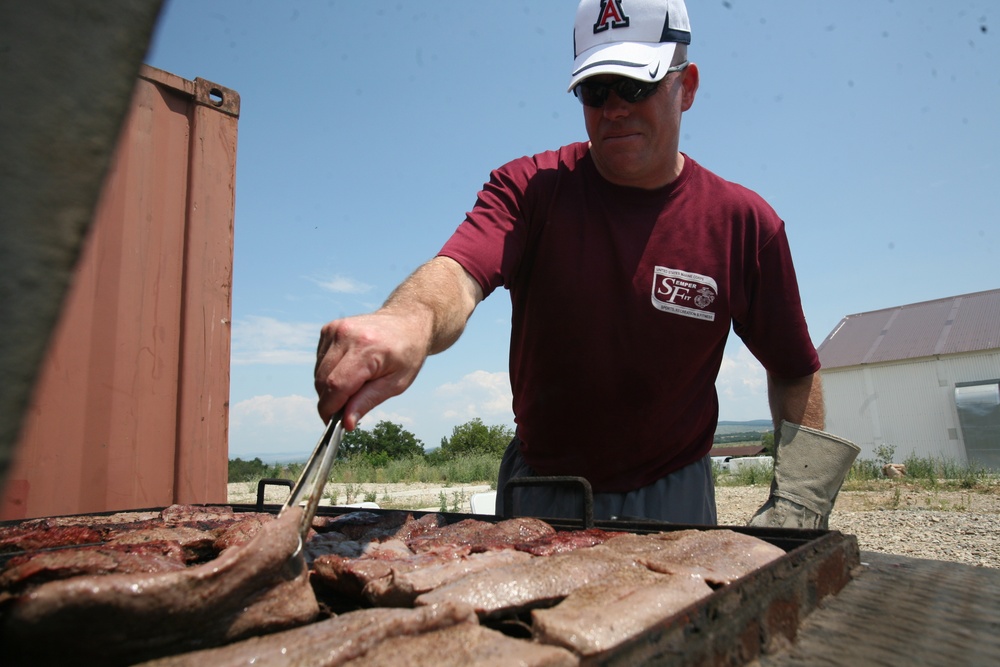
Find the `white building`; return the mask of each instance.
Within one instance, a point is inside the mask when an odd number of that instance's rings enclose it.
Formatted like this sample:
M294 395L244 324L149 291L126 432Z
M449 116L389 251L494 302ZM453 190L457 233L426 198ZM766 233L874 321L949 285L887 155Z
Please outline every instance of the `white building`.
M827 408L826 430L855 442L862 450L859 458L875 459L879 445L894 446L897 463L912 455L1000 469L1000 289L997 289L846 316L818 347Z

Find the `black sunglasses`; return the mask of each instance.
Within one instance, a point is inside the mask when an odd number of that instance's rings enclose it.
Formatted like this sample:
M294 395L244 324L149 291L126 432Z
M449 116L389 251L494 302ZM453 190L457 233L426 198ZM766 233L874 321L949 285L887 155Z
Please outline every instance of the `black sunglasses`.
M585 80L573 87L573 92L583 105L590 107L599 108L603 106L607 100L611 91L615 92L618 97L629 103L635 103L647 98L655 93L663 79L653 82L643 82L632 78L622 77L608 83ZM679 65L671 67L667 70L667 74L684 69L689 62L685 61Z

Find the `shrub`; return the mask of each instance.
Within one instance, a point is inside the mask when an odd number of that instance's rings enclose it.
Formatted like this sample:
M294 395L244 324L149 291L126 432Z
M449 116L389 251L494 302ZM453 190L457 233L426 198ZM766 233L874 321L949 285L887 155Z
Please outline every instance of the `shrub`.
M857 459L848 474L847 480L858 482L864 482L876 480L882 477L881 467L875 461L868 459Z
M875 449L875 454L879 469L880 469L886 465L894 462L895 446L888 444L880 444Z

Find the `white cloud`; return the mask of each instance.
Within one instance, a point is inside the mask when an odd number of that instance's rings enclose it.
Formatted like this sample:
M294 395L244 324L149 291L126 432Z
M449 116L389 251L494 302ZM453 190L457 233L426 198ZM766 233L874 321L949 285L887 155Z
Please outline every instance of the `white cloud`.
M460 419L467 420L481 416L486 422L489 417L501 416L506 417L511 414L511 405L512 397L508 373L504 372L489 373L480 369L466 375L456 383L446 383L435 389L433 394L441 399L440 408L443 417L450 419Z
M365 415L359 425L359 427L367 430L371 429L380 422L386 421L403 426L405 428L412 427L415 421L411 416L395 411L387 411L382 409L376 408Z
M260 316L247 316L233 322L231 359L233 364L303 364L314 365L316 358L316 349L322 324L303 322L284 322L273 318Z
M716 383L720 404L720 420L738 420L767 419L770 415L767 400L767 386L765 370L745 346L741 344L728 346Z
M365 283L344 276L336 275L327 280L308 278L326 291L341 294L361 294L369 292L374 287Z
M323 423L317 412L315 399L297 395L277 397L270 395L258 395L231 405L229 428L230 458L252 458L258 456L267 462L288 456L307 457L322 433Z

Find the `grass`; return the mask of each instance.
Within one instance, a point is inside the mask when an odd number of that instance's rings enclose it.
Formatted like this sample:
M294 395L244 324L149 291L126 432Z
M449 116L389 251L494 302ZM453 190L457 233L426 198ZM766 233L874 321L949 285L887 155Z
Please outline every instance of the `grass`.
M331 471L330 482L342 486L340 490L328 486L327 493L333 503L377 502L384 507L392 507L387 490L362 489L362 485L417 483L457 486L471 484L488 484L495 489L500 459L489 455L472 455L448 461L430 461L421 457L389 461L386 465L375 466L362 458L337 462ZM905 459L906 477L889 479L882 474L882 466L892 459L893 452L888 449L876 452L877 460L861 459L854 462L841 491L888 492L888 497L878 500L879 506L888 509L898 508L904 501L904 496L908 491L963 492L967 494L983 493L1000 495L1000 475L981 466L960 464L950 460L911 456ZM717 486L766 486L771 484L773 473L771 465L761 464L741 467L735 474L724 472L718 464L713 463L713 476ZM454 491L449 495L441 491L437 502L443 512L467 505L468 499L463 491ZM926 497L927 508L961 510L970 503L971 494L952 506L947 506L951 502L935 493ZM269 471L269 475L295 480L304 466L300 463Z
M445 485L472 484L495 484L499 469L499 459L488 455L471 455L447 461L431 462L421 457L392 460L383 465L374 465L363 457L335 463L331 469L329 483L351 485L357 484L430 483ZM255 483L264 477L294 480L298 478L304 467L304 463L293 463L283 466L277 466L247 480ZM234 479L228 481L244 481ZM347 502L357 502L353 499Z
M912 454L903 461L906 471L906 476L892 480L902 486L914 486L925 490L970 491L990 493L1000 493L999 478L996 472L975 464L960 464L948 459L916 456ZM864 459L855 462L843 486L843 490L854 491L878 490L886 479L882 472L883 462Z
M481 483L495 483L499 469L499 459L488 455L471 455L437 463L432 463L421 457L393 460L382 466L374 466L368 461L361 459L338 462L332 467L330 481L334 483L438 483L443 485Z
M889 498L879 501L879 505L887 509L899 508L907 491L961 492L1000 495L1000 475L996 472L977 465L958 464L953 461L912 455L904 461L906 477L887 479L882 472L883 461L860 459L855 461L842 487L842 491L858 491L889 492ZM773 473L770 465L743 466L735 473L730 474L722 470L720 464L713 464L713 476L717 486L753 486L770 485ZM927 495L925 501L930 509L947 509L960 511L969 505L970 495L964 495L965 500L953 506L949 506L949 502L936 494Z
M713 463L713 477L717 486L747 486L770 485L773 475L772 465L767 464L757 464L741 466L736 473L724 472L718 463Z

